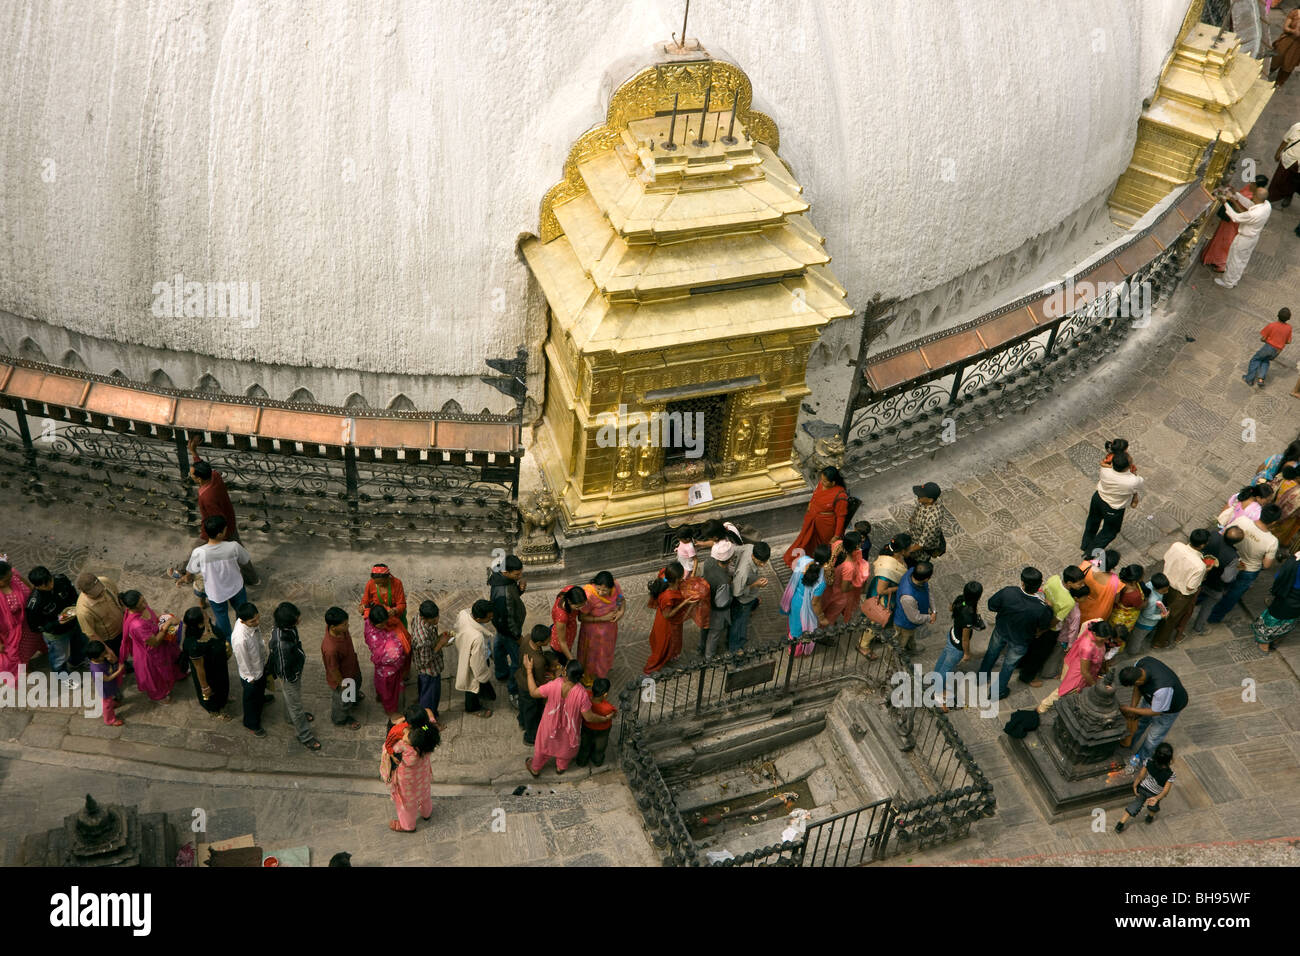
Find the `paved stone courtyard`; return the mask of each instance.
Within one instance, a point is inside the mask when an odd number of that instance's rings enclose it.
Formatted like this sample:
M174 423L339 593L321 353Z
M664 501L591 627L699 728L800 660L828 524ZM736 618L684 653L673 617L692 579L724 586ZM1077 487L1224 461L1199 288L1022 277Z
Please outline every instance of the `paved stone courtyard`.
M444 743L434 756L435 820L414 837L386 832L391 803L375 775L384 718L370 697L357 733L331 726L318 646L324 608L336 603L351 611L368 690L371 681L356 608L369 563L386 559L405 582L411 614L424 596L438 600L448 628L461 608L482 595L487 553L434 558L409 549L362 555L250 532L245 535L264 579L249 595L267 613L282 599L300 605L309 653L303 693L324 747L311 755L292 738L278 701L267 710L268 739L251 739L239 724L213 721L194 704L189 684L178 685L172 706L150 705L130 686L121 729L63 711L0 713L0 766L7 802L0 833L6 863L26 827L54 827L86 793L163 810L211 806L217 831L256 832L265 844L310 843L320 863L337 849L350 849L358 863L652 863L657 857L645 839L614 754L597 773L574 767L560 784L549 769L538 783L557 793L506 799L516 785L534 783L520 766L527 751L503 694L490 720L464 719L461 695L444 686ZM1300 240L1294 236L1300 205L1276 210L1239 287L1224 291L1198 266L1164 313L1090 377L997 429L962 439L922 467L856 487L877 548L907 520L911 484L933 479L941 484L951 553L938 561L934 592L944 606L969 578L984 582L986 595L1015 580L1026 563L1054 574L1074 559L1104 440L1125 436L1148 484L1115 546L1130 561L1156 569L1167 544L1208 523L1260 462L1300 432L1300 401L1290 397L1300 345L1288 347L1262 392L1239 379L1261 328L1282 304L1300 308ZM1004 861L1025 857L1077 863L1096 851L1264 840L1300 836L1300 634L1265 658L1250 637L1248 615L1237 609L1224 623L1157 654L1181 676L1192 701L1167 738L1176 748L1178 780L1158 822L1125 833L1093 832L1087 815L1049 823L1003 749L1001 727L1009 710L1029 706L1052 688L1027 689L1016 680L998 721L959 712L955 724L996 789L997 815L976 825L967 840L898 862ZM9 498L0 508L0 547L22 571L39 562L70 574L90 569L143 591L157 610L180 610L192 603L164 575L190 548L186 531L133 526L107 513L88 517ZM622 624L614 674L616 690L642 670L651 620L642 573L619 578L631 607ZM1256 129L1252 150L1265 173L1278 136L1300 111L1300 83L1279 91ZM752 626L754 638L783 633L775 579ZM545 620L560 579L536 580L526 596L530 624ZM518 823L504 842L488 829L492 810L506 800L525 801L506 813ZM1252 615L1261 609L1270 575L1263 575L1245 601ZM941 640L938 626L923 642L922 663L933 663ZM1260 850L1260 862L1281 862L1288 854ZM1256 700L1242 701L1245 679L1255 681ZM687 624L688 660L697 633Z

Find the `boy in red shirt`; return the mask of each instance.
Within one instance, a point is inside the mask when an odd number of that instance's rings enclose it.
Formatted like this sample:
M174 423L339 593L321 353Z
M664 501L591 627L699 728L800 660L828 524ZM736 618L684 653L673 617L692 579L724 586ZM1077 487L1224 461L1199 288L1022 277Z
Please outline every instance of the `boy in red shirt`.
M347 613L340 607L331 607L325 613L326 631L321 647L327 682L332 691L331 720L335 725L358 729L361 725L353 716L353 710L364 698L360 690L361 674L359 663L349 630Z
M1270 323L1261 330L1260 341L1264 343L1251 359L1243 379L1248 385L1256 385L1263 388L1271 360L1276 357L1292 339L1292 330L1289 324L1291 314L1289 308L1281 308L1277 315L1277 321Z
M584 717L579 749L575 761L578 766L586 766L588 762L597 767L603 765L612 724L612 717L616 712L616 708L607 700L611 685L609 678L596 678L593 682L591 692L592 701L591 710L605 719L598 723L590 723Z

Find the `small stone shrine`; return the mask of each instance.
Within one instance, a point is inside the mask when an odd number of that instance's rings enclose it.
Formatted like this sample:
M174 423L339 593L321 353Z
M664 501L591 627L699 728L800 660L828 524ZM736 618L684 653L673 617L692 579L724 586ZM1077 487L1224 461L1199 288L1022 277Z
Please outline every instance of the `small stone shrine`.
M1126 733L1126 721L1116 701L1112 675L1107 675L1091 687L1065 696L1044 716L1038 731L1022 739L1004 737L1004 742L1046 801L1048 812L1054 816L1111 802L1132 786L1132 778L1125 775L1115 755L1120 740Z
M174 862L177 848L173 829L164 813L140 814L135 806L101 805L88 793L83 809L64 818L63 827L25 838L19 865L55 867L170 867Z

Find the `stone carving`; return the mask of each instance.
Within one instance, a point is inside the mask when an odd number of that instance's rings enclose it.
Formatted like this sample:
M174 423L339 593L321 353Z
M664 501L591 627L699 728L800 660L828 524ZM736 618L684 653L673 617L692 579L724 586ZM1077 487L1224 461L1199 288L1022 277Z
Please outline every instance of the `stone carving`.
M558 512L557 504L549 492L543 490L534 492L527 496L518 508L521 519L524 538L548 537L552 535Z
M842 469L846 449L843 441L837 434L827 438L817 439L814 443L814 451L804 458L802 462L805 473L813 475L819 474L825 467L832 466Z

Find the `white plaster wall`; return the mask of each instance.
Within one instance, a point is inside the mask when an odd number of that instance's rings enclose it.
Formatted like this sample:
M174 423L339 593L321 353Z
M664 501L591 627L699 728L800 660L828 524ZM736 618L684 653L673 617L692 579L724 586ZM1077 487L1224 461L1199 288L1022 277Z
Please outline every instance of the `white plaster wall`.
M558 179L570 142L604 115L599 91L606 68L680 29L681 0L94 0L15 0L0 11L0 309L90 335L237 360L403 374L478 376L487 356L513 356L515 346L537 336L541 314L514 246L519 235L536 230L539 198ZM1111 183L1128 162L1141 100L1151 92L1188 0L871 0L711 0L694 4L689 33L734 56L782 131L782 154L801 178L853 306L872 296L905 297L954 278L1051 228ZM260 322L154 318L151 287L179 270L191 279L260 283Z

